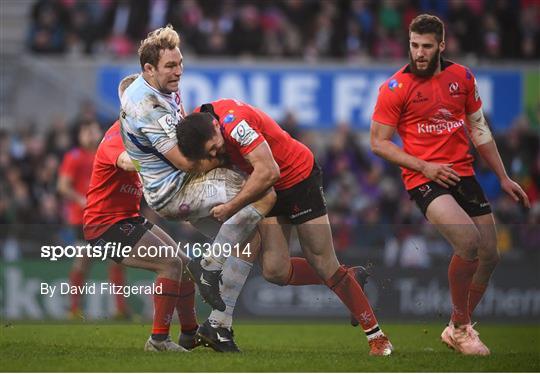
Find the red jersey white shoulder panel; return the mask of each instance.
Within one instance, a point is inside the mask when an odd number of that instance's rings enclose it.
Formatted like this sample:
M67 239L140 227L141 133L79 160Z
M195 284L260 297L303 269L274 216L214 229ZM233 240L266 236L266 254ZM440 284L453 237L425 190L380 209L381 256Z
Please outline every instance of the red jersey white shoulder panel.
M462 66L448 61L442 61L442 72L430 78L417 77L406 67L385 83L386 88L382 86L373 119L382 123L391 120L395 120L396 112L400 113L397 122L397 130L403 142L403 148L405 152L425 161L440 163L451 163L460 176L469 176L474 174L472 166L473 159L469 152L469 141L465 128L466 114L477 110L481 105L481 101L475 89L475 82L474 77L470 71ZM420 173L402 167L403 179L407 190L430 181Z

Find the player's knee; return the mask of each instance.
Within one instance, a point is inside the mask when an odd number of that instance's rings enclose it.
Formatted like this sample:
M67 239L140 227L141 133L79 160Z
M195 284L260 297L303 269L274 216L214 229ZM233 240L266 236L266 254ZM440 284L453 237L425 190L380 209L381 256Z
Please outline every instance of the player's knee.
M460 251L468 257L476 257L481 244L481 237L478 231L474 230L471 230L465 234L467 235L463 235L458 245Z
M490 270L494 270L500 260L500 254L495 251L494 253L490 253L486 255L479 256L479 260L483 267L489 268Z
M284 271L284 270L277 267L273 267L275 268L264 268L263 271L263 276L268 282L281 286L286 286L288 282L288 275L289 277L288 271Z

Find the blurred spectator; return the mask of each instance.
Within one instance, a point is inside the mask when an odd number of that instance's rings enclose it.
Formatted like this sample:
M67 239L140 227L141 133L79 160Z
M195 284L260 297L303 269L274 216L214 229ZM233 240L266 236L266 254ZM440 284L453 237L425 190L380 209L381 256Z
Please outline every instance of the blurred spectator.
M533 1L496 0L492 1L458 0L441 1L429 0L342 0L338 1L286 0L272 2L225 0L219 2L211 0L37 0L32 9L28 40L29 50L39 53L83 52L89 54L105 50L120 57L135 54L139 42L149 31L170 23L180 32L183 48L189 52L204 56L220 55L261 57L265 56L303 58L308 61L316 61L320 59L348 57L352 59L378 58L401 59L406 57L407 26L414 17L422 12L431 12L443 18L447 28L447 47L449 56L467 55L490 58L514 58L538 59L540 51L540 2Z
M32 21L28 37L28 43L29 47L33 52L40 53L63 53L66 49L66 35L69 19L70 18L66 10L60 1L50 0L39 0L34 5L31 11L31 19Z
M449 3L448 17L446 26L447 32L447 51L449 47L448 38L451 35L455 37L461 51L465 54L472 54L476 53L479 45L478 34L478 16L474 15L468 3L464 0L450 0Z
M496 18L492 13L489 13L484 16L483 21L483 31L482 35L483 49L485 54L487 58L492 59L498 59L501 55L502 51L501 44L501 38L500 34L501 30L500 26Z
M239 15L234 22L233 27L229 35L228 45L230 50L233 55L255 56L261 54L263 50L263 33L260 16L258 8L254 5L248 4L250 5L243 5L239 10Z
M147 34L148 28L150 0L107 0L102 3L104 6L103 17L100 27L101 37L106 41L108 50L117 55L124 56L136 53L136 46Z
M93 53L94 44L98 36L97 19L94 18L94 14L91 2L79 2L74 4L70 10L71 16L71 22L67 34L66 40L68 50L74 53L82 53L89 54Z

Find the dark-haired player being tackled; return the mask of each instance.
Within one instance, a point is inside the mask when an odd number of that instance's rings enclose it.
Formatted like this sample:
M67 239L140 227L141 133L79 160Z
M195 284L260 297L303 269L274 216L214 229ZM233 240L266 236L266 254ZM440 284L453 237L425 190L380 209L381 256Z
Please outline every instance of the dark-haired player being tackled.
M469 152L469 136L480 155L497 175L503 189L517 202L521 201L525 207L529 207L528 198L520 186L508 177L483 114L475 78L468 68L439 57L445 48L443 23L438 17L424 14L413 19L409 28L409 45L410 63L398 71L381 86L371 125L371 147L374 153L389 161L401 166L405 187L425 216L451 244L454 250L448 271L452 308L451 321L441 334L442 341L450 347L466 355L488 355L490 351L479 338L471 323L471 316L476 306L480 301L499 259L494 219L489 203L474 176L472 165L473 158ZM404 143L403 150L391 141L396 129Z
M261 253L263 271L276 273L274 281L281 282L289 277L290 266L288 251L292 223L296 228L300 243L306 259L326 285L341 299L361 325L368 339L371 355L383 356L390 355L393 347L380 328L368 300L358 282L348 269L340 265L336 257L322 189L322 175L312 153L306 146L290 137L277 123L261 110L236 100L224 99L200 106L201 113L188 114L177 126L178 144L187 158L196 161L228 155L233 163L249 175L240 192L230 200L213 208L212 213L215 218L222 222L253 201L262 193L273 186L277 195L277 203L259 226L263 249ZM275 178L266 178L268 168Z

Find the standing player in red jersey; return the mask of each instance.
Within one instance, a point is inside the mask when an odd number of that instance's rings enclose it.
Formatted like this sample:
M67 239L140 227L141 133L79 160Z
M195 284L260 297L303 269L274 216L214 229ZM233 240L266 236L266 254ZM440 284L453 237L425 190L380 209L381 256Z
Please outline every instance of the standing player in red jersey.
M303 144L295 140L264 112L247 104L234 100L224 99L200 106L199 112L187 116L177 126L178 145L186 156L194 161L228 155L231 161L249 175L240 192L229 201L213 208L211 212L214 217L222 222L246 205L254 201L272 186L276 189L277 199L276 204L259 226L262 240L262 266L265 277L276 283L295 284L295 278L312 278L313 284L325 283L339 297L362 326L369 342L371 355L391 355L392 345L380 328L367 298L355 277L346 267L340 265L335 254L322 187L322 175L311 151ZM314 271L306 264L291 262L288 252L292 223L296 227L303 252ZM269 171L273 178L267 178Z
M474 176L467 132L478 152L499 178L502 188L517 202L521 201L525 207L529 207L528 197L519 185L508 177L482 111L482 105L474 76L466 67L441 59L440 54L445 49L444 34L444 23L435 16L423 14L415 18L409 26L410 50L410 63L396 73L381 86L371 125L371 146L374 153L401 167L405 187L425 216L452 245L454 253L449 266L448 275L453 309L450 322L441 335L442 341L451 348L468 355L487 355L491 352L481 341L471 324L471 315L481 299L499 259L494 219L489 203ZM403 149L394 144L391 140L396 130L403 141Z
M101 135L101 130L98 123L94 121L81 123L77 129L77 139L79 146L66 153L59 170L58 191L66 201L65 219L68 224L73 226L77 233L77 237L81 237L79 226L83 224L83 210L86 204L86 195L89 186L95 154ZM87 273L90 267L91 259L87 258L76 258L73 263L69 278L71 286L82 286ZM124 285L124 274L122 268L115 264L109 267L109 279L114 285ZM81 318L81 296L77 294L70 294L70 318ZM115 294L115 299L118 317L124 317L128 314L124 296Z
M113 261L126 266L154 271L157 275L155 284L161 287L163 293L154 295L154 311L152 335L146 342L145 351L183 351L194 348L197 344L195 336L198 326L194 305L195 288L193 283L182 271L183 263L190 260L180 252L181 258L174 256L172 252L160 257L148 257L137 249L143 246L169 246L176 249L176 242L164 231L144 218L140 213L140 204L143 193L141 183L132 162L124 148L120 132L120 122L116 121L107 131L97 150L84 213L84 235L91 245L103 247L109 242L130 246L132 250L128 257L110 257ZM178 345L170 340L169 331L171 320L176 307L181 326L181 332ZM138 76L134 74L123 79L119 86L119 97Z

